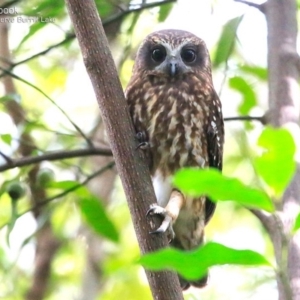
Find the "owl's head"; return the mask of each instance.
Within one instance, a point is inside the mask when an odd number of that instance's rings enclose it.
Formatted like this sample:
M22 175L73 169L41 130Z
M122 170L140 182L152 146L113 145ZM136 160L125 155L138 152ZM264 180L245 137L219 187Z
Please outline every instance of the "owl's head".
M205 44L202 39L189 32L180 30L162 30L150 34L145 39L138 50L135 62L134 73L146 72L147 75L176 78L188 73L206 73L210 74L210 61L208 52Z

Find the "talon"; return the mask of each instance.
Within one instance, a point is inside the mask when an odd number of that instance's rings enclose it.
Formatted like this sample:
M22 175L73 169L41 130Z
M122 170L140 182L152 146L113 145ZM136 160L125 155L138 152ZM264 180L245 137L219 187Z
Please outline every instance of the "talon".
M161 207L156 204L151 204L149 209L148 210L146 214L146 216L157 214L162 215L164 218L166 214L166 210L162 207Z
M150 145L148 141L147 140L147 136L145 131L141 131L136 133L136 136L135 136L139 143L137 147L136 146L136 150L139 149L145 150L146 149L150 148Z
M150 148L150 144L147 142L143 142L139 144L138 145L135 149L136 150L140 149L144 150Z
M163 217L163 220L159 228L153 231L149 232L151 234L159 234L167 232L168 236L170 240L174 239L175 235L172 225L172 217L170 216L165 208L161 207L156 204L152 204L146 214L146 216L150 216L155 214Z

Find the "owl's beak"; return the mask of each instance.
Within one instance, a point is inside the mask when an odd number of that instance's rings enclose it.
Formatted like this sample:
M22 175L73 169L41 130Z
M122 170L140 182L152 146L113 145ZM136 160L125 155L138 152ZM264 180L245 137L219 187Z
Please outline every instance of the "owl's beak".
M176 76L178 73L179 68L178 67L178 62L176 58L171 58L169 62L169 66L168 71L169 71L169 75L172 77Z

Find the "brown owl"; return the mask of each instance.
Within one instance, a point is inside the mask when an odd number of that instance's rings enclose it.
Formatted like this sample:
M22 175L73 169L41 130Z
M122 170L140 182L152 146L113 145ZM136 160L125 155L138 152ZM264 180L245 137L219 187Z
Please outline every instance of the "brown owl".
M198 37L188 32L179 30L161 30L147 36L139 48L136 58L131 79L125 93L130 112L139 142L149 161L149 165L158 204L153 204L148 211L148 215L158 214L162 216L162 224L154 233L168 232L172 246L185 250L190 250L199 246L203 241L205 224L209 221L215 210L216 204L212 202L205 196L194 198L185 195L179 190L172 186L172 177L177 170L184 167L197 167L202 168L213 167L222 170L222 163L224 131L220 101L213 87L210 58L205 43ZM181 288L185 289L192 285L199 287L206 285L207 275L198 281L188 282L180 277Z

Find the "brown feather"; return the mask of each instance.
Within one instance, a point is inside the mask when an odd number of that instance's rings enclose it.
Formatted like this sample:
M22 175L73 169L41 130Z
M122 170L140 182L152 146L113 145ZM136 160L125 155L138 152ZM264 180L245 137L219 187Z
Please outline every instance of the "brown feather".
M148 153L150 173L154 176L158 172L165 179L172 175L182 167L197 167L204 168L209 167L222 168L222 163L224 132L221 108L221 103L213 87L209 55L204 42L199 38L188 32L176 30L164 30L148 35L140 47L135 62L132 77L126 91L126 96L136 132L145 132L146 138L150 146ZM175 247L187 250L195 248L203 242L204 227L212 215L216 205L204 196L195 199L181 194L184 201L180 203L179 214L172 216L175 236L171 244ZM162 49L156 47L164 47L166 54L166 59L172 59L176 56L176 66L179 70L175 77L167 74L168 63L163 61L159 64L150 56L154 49ZM183 60L182 53L184 48L191 49L197 54L195 61L187 64ZM197 286L203 286L207 280L201 279L201 281L190 283ZM190 286L187 282L181 279L183 288ZM167 207L171 216L173 211Z

